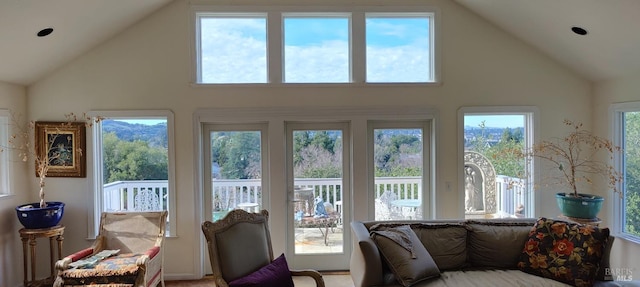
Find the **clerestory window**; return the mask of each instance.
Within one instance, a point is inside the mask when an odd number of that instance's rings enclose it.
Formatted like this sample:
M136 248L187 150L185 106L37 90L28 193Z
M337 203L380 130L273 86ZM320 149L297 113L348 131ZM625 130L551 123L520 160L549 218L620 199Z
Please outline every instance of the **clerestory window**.
M393 7L394 12L382 12L380 7L238 7L199 6L194 8L195 28L195 84L312 84L395 83L437 83L435 29L435 13L426 7Z

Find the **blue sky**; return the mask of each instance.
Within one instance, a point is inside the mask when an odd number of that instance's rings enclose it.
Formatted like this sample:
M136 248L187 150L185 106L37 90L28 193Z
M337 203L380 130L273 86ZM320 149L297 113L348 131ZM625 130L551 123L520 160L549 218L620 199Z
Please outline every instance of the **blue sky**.
M349 75L349 19L345 17L284 17L284 74L286 82L349 82ZM201 22L202 76L203 82L224 83L244 82L265 83L267 78L266 69L266 17L244 17L242 18L202 18ZM384 17L377 15L366 19L367 63L367 75L370 82L390 81L395 82L418 82L430 80L429 38L430 26L429 18L412 18Z
M492 127L501 128L510 127L508 128L524 127L524 115L474 115L472 116L464 116L464 126L479 127L480 123L484 121L486 127Z

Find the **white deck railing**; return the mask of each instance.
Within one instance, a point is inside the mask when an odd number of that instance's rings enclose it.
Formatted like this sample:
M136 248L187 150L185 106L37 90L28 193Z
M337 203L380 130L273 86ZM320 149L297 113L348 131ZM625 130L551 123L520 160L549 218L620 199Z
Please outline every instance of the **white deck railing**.
M168 188L166 180L143 180L141 181L118 181L104 185L104 204L105 210L146 210L150 208L167 209L169 196L167 196ZM229 180L213 179L213 199L212 206L218 210L226 211L236 208L242 203L252 203L257 204L256 209L261 209L262 195L261 179ZM422 182L420 177L375 177L375 198L381 196L383 192L388 190L395 193L397 199L420 199L422 192ZM312 189L314 198L319 197L335 206L339 212L342 207L342 181L338 178L297 178L294 187ZM524 203L525 197L522 184L513 184L519 183L518 179L501 176L496 177L496 190L498 206L498 210L510 214L514 214L516 206ZM149 204L146 200L154 200L153 204Z
M126 210L130 211L139 210L166 210L168 206L168 185L166 180L142 180L138 181L117 181L104 185L104 197L103 199L105 211L117 211ZM141 202L144 198L148 202ZM148 200L154 201L150 204Z
M525 201L525 187L524 182L522 179L498 175L496 178L496 191L497 197L496 202L498 203L497 210L505 213L511 215L515 215L518 206L522 205L522 207L526 206Z

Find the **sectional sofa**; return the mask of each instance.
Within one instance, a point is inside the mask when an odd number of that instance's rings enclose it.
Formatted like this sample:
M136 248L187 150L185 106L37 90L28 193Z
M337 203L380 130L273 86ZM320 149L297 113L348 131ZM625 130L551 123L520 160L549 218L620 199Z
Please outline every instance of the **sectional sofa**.
M350 261L350 271L355 287L376 286L454 286L458 287L473 286L640 286L640 281L617 281L612 279L629 280L632 276L619 276L617 269L609 267L609 254L614 240L608 229L545 218L533 219L434 220L406 221L352 221L351 226L355 239Z

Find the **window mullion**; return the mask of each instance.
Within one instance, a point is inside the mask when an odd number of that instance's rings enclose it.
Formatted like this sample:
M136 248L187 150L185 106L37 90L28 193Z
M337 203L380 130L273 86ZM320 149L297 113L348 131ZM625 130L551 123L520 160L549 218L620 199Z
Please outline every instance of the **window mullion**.
M269 12L267 15L267 51L268 83L283 83L283 55L284 51L283 44L283 20L282 13L278 12Z
M350 29L351 35L350 55L351 63L351 81L354 83L364 83L366 80L366 54L365 19L365 12L353 12L351 18L351 25Z

